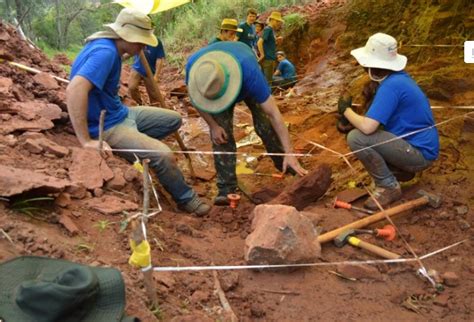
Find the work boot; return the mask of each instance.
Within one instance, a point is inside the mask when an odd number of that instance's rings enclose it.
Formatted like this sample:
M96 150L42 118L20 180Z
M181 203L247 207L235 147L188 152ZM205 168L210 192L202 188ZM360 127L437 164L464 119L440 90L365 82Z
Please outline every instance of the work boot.
M214 205L221 206L226 206L230 205L230 201L228 200L227 195L218 195L214 200Z
M400 186L397 182L397 187L390 188L376 187L373 194L379 203L383 208L400 199L401 195L402 195ZM373 210L377 210L379 209L377 205L373 199L370 197L365 201L364 206L365 208Z
M195 196L195 197L186 203L179 205L178 206L179 209L188 213L193 213L197 215L199 217L201 217L205 215L210 211L211 207L203 202L198 196Z

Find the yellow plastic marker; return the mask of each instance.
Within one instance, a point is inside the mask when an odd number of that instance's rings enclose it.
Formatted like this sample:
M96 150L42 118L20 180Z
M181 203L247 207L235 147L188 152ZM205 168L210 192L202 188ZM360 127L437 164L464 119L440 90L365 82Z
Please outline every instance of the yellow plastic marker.
M140 11L145 14L153 14L171 9L182 5L191 1L187 0L114 0L114 2L119 4L127 8L131 8Z
M130 245L131 247L133 252L129 259L129 264L133 266L144 268L149 267L151 264L151 250L148 241L144 240L137 246L135 242L136 241L130 240Z

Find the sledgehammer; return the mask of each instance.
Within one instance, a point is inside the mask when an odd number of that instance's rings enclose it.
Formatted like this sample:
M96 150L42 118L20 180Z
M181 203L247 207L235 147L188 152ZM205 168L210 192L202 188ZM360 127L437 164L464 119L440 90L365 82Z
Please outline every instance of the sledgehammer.
M355 229L362 228L391 216L401 213L401 212L415 208L419 206L427 205L427 204L434 208L438 208L441 203L440 197L434 195L422 190L417 193L420 197L405 203L375 214L364 218L360 220L351 223L344 226L321 235L318 238L318 240L321 244L332 240L342 233L350 229Z
M350 229L337 236L334 240L335 245L340 248L347 244L364 249L372 253L387 259L397 259L401 257L401 255L391 252L380 247L367 242L361 240L353 235L356 233L354 229Z

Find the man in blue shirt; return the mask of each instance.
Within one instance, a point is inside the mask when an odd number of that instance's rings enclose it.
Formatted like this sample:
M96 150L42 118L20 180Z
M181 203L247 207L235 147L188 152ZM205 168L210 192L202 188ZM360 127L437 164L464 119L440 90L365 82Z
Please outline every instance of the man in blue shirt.
M286 57L285 53L282 51L278 51L276 54L279 63L277 69L274 74L273 79L273 85L285 89L292 86L296 85L296 71L294 66Z
M242 31L237 33L237 36L238 40L246 44L251 48L253 48L255 43L256 35L255 25L254 24L257 18L257 11L254 9L250 8L247 12L247 16L246 21L239 23L239 27Z
M180 209L200 216L209 213L210 207L201 201L191 187L187 185L182 174L177 165L169 147L159 140L174 132L181 126L181 116L173 111L145 106L130 108L122 104L118 95L123 54L138 55L145 45L156 46L157 42L150 18L139 11L125 8L121 11L114 23L106 25L108 30L96 33L87 38L87 43L74 62L71 72L71 81L67 88L66 97L68 112L79 142L85 148L99 149L99 119L101 110L105 110L104 145L106 149L114 148L120 150L119 154L131 162L135 161L135 154L127 150L140 150L135 152L140 159L150 159L150 166L155 172L162 186L170 193Z
M408 58L397 53L397 41L387 34L377 33L369 38L365 46L351 51L358 63L366 69L372 81L379 83L375 96L365 116L359 115L351 109L351 99L341 99L338 105L339 113L356 128L348 134L347 140L351 149L362 163L373 179L376 187L373 195L382 208L401 198L401 189L398 180L408 180L413 177L415 173L423 170L430 166L433 161L437 159L439 151L439 139L429 101L424 93L412 78L404 70ZM372 209L379 209L374 199L370 198L365 203L365 207ZM383 130L379 128L380 124L384 126Z
M263 71L269 85L271 85L275 66L276 58L276 39L275 32L279 31L283 23L283 19L280 12L275 11L270 14L268 25L264 28L262 37L258 41L258 50L261 57L258 57L259 61L262 65Z
M214 152L231 152L227 154L215 154L214 158L217 176L218 195L215 200L215 204L220 205L228 204L227 194L235 192L237 188L236 165L236 145L233 134L233 113L235 104L243 100L251 111L256 132L262 139L267 151L271 153L293 153L288 132L268 86L252 51L248 46L240 42L220 42L205 47L191 55L186 66L186 82L188 86L188 91L192 102L209 126ZM271 156L275 165L280 171L285 172L289 167L301 176L308 172L302 168L294 156L287 155L283 158L279 156Z
M141 63L139 55L135 55L129 80L128 88L130 96L133 98L138 105L144 105L140 93L139 86L144 79L147 92L150 100L150 104L158 102L158 97L154 90L153 85L147 80L146 69ZM147 45L144 49L144 53L154 77L154 81L158 83L160 74L164 63L165 55L163 44L159 38L157 46L151 46Z

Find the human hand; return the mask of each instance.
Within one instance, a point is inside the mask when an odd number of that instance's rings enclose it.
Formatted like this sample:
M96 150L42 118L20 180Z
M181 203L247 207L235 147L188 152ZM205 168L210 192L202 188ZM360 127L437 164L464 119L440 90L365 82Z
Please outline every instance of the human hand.
M214 126L216 127L211 128L211 138L214 144L218 145L227 143L227 135L225 131L222 127L218 126Z
M345 134L351 131L354 127L345 116L342 115L338 115L338 120L336 126L338 131Z
M287 168L290 167L299 175L302 176L306 175L308 172L308 171L301 167L296 157L292 155L287 155L284 157L283 164L283 173L285 173Z
M346 109L352 106L352 97L348 92L344 92L341 96L338 101L338 113L342 116L343 116Z
M82 144L83 148L89 149L93 149L98 151L101 152L100 149L100 141L98 140L89 140L91 141L87 141ZM103 141L102 144L102 148L106 155L112 155L111 147L109 146L107 142Z

